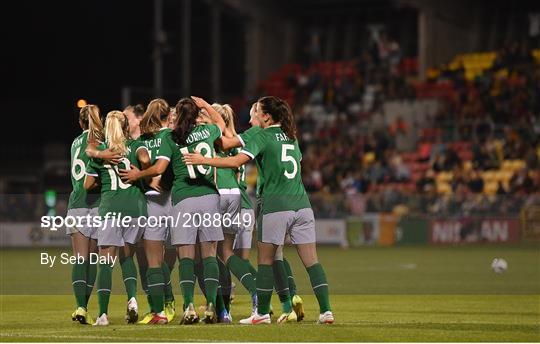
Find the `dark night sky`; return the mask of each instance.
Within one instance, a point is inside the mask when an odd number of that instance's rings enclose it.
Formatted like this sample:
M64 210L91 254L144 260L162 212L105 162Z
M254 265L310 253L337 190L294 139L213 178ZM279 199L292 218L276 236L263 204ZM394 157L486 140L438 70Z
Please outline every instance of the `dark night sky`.
M78 133L76 101L80 97L99 105L103 113L120 107L120 89L124 84L149 88L152 83L152 1L77 1L20 1L12 4L9 12L4 12L4 39L2 51L2 80L8 91L2 92L3 118L13 125L20 125L20 120L24 118L24 123L32 133L33 141L69 141ZM56 136L59 140L51 140L51 136Z

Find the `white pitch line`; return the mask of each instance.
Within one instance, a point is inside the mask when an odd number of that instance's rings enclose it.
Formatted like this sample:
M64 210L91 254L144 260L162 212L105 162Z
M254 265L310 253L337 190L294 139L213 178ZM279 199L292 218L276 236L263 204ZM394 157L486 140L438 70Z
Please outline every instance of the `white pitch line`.
M116 340L120 339L128 341L133 341L148 342L142 338L138 337L111 336L81 335L73 336L75 335L48 335L47 337L55 338L72 339L103 339ZM24 334L9 334L1 333L0 337L29 338L42 338L44 335ZM196 338L198 339L188 338L187 337L186 341L193 342L219 342L214 340L204 339ZM180 338L166 338L160 337L158 341L178 341Z

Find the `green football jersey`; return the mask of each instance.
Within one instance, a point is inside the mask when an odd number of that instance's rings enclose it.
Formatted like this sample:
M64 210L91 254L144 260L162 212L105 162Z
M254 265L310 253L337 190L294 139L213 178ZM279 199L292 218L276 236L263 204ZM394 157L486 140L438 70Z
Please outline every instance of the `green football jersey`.
M148 151L151 161L152 166L157 159L156 158L164 136L169 135L171 131L169 128L163 127L158 132L153 135L142 135L139 139L143 141ZM161 175L160 184L163 189L169 191L172 187L173 177L174 179L172 168L170 163L165 172ZM149 187L147 183L143 183L145 188L145 192L152 191L157 191Z
M209 194L217 194L217 190L215 180L215 168L209 166L199 165L185 165L182 159L183 153L192 153L196 151L200 152L203 156L210 157L214 157L214 141L221 137L221 130L216 124L203 124L195 127L188 136L186 140L186 145L180 146L173 140L172 133L168 131L164 134L158 153L157 159L164 159L169 161L172 166L174 176L172 190L172 201L174 205L186 198L197 197Z
M137 157L137 150L145 148L144 143L138 140L128 140L126 143L128 150L127 154L123 157L118 165L111 165L100 159L91 159L87 167L86 174L100 178L101 190L101 201L99 207L99 215L104 216L109 212L119 213L122 217L127 216L136 217L143 216L147 216L147 208L146 199L144 195L142 182L138 181L133 184L125 183L121 180L119 173L119 169L129 169L132 164L140 169L141 167ZM104 143L99 149L105 149L106 147Z
M249 196L247 191L246 174L246 167L245 165L241 165L238 169L238 183L241 193L242 199L241 208L244 209L253 209L252 201L251 200ZM234 149L234 155L238 154L241 150L242 149Z
M245 147L248 142L257 134L264 130L258 126L253 126L242 133L238 135L238 136L243 147ZM250 204L250 209L252 208L252 204L247 193L247 185L245 181L245 166L242 166L240 170L242 176L241 179L243 179L243 187L241 181L240 186L244 188L243 197L243 202L245 198ZM264 182L263 178L261 173L258 173L256 185L256 195L258 196L261 194ZM255 160L259 172L260 171L259 160L257 157Z
M217 185L218 189L232 189L239 188L238 180L236 174L237 171L235 169L227 168L217 168ZM227 153L221 151L216 153L217 156L222 157L227 157L236 155L236 150L232 149Z
M280 211L297 210L311 207L308 196L301 179L301 167L300 162L302 156L297 141L289 139L282 130L279 125L273 125L266 128L247 142L245 147L241 152L256 160L259 170L259 174L264 182L264 186L261 191L262 203L262 213L266 214Z
M86 149L88 144L88 130L84 130L82 134L75 138L71 146L71 181L73 189L70 195L68 205L68 209L85 208L93 208L99 205L100 192L99 188L87 192L84 188L84 179L86 172L86 166L90 160L86 153Z

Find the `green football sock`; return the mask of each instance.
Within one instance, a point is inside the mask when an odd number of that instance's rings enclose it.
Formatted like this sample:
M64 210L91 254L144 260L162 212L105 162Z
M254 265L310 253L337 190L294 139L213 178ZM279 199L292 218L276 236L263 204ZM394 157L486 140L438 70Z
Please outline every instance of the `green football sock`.
M242 284L247 291L253 296L256 292L256 285L253 277L250 271L248 264L243 260L239 257L235 255L231 255L227 262L227 266L230 270L237 278Z
M86 276L86 304L88 304L91 295L93 290L96 279L97 273L97 264L92 264L88 263L87 267Z
M256 281L257 271L253 266L250 261L249 259L244 259L244 260L248 265L248 267L254 279L254 281Z
M275 288L280 300L282 307L283 313L290 313L292 310L292 305L286 271L283 260L274 260L272 267L273 267L274 282Z
M217 261L216 257L208 257L203 259L204 273L204 282L205 286L206 296L207 303L213 303L215 306L216 304L217 291L219 282L219 270Z
M106 315L108 312L109 298L110 298L112 282L112 274L113 268L111 264L99 264L98 279L97 285L97 289L99 309L99 316L105 313Z
M329 299L329 292L328 285L325 273L323 268L321 264L317 263L305 269L309 275L312 287L318 301L320 309L321 314L327 311L331 310Z
M217 291L215 308L218 315L222 313L223 310L226 310L222 292L221 285L218 285L218 289Z
M161 267L156 268L148 268L147 273L148 288L151 301L152 312L156 313L160 313L164 308L164 280L163 271Z
M189 258L181 258L179 264L179 268L180 288L182 292L184 303L183 309L186 309L189 304L193 303L194 295L194 286L195 282L194 267L194 260Z
M219 270L219 280L221 296L225 308L228 312L230 309L230 298L232 286L231 276L230 271L224 263L219 259L217 259ZM220 294L218 291L218 305L219 303Z
M291 267L289 263L286 258L283 258L283 262L287 276L288 283L289 287L289 291L291 298L296 295L297 295L297 290Z
M137 256L137 260L141 283L142 290L145 292L150 311L152 311L153 307L151 298L149 293L148 286L147 276L148 266L146 260L147 259L142 259L141 260L139 256Z
M204 296L205 295L206 295L204 280L204 270L203 265L201 260L194 262L194 273L198 282L200 288Z
M75 263L72 267L72 286L76 301L78 307L82 307L86 308L87 304L86 290L87 282L87 268L88 262L85 261L84 263Z
M171 277L171 272L169 267L167 263L163 262L161 268L162 266L162 270L164 279L165 286L164 284L164 298L165 302L170 302L174 301L174 295L172 290Z
M128 300L132 298L132 297L136 297L137 289L137 271L132 257L125 257L121 263L121 267L123 279L127 295Z
M271 265L267 265L259 264L258 267L257 280L256 284L257 288L257 298L258 302L257 306L259 314L268 314L270 309L270 305L273 289L273 269Z

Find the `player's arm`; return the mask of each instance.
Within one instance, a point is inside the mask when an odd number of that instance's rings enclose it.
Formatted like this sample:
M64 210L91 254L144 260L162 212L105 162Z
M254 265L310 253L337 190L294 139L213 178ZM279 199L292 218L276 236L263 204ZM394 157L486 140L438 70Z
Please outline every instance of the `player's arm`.
M109 163L114 164L118 164L122 156L120 154L112 152L110 149L100 150L98 148L98 143L96 142L89 142L85 151L88 157L93 158L97 158L102 159Z
M253 138L251 137L255 134L261 129L253 127L240 134L238 134L232 137L225 137L223 136L215 142L224 150L228 150L234 148L238 148L247 146L245 141L247 137Z
M225 127L225 129L223 133L222 137L231 138L235 137L234 136L234 134L232 134L228 127Z
M203 99L199 97L191 96L193 97L191 97L199 108L204 109L205 109L211 118L213 123L217 125L221 131L222 132L226 131L225 130L225 123L223 119L219 113L207 102Z
M141 169L145 170L151 166L151 160L147 150L145 146L140 146L137 150L136 152L138 161L141 165ZM155 182L152 186L152 182L153 178L151 177L146 177L145 180L150 186L155 188Z
M242 147L243 145L238 135L230 137L223 136L215 142L224 150L228 150L234 148Z
M137 152L137 158L141 165L141 167L143 170L149 168L151 165L151 161L150 157L146 148L141 146L141 147L137 149L136 154Z
M85 190L90 190L94 188L98 185L97 179L96 177L92 175L86 174L83 186Z
M140 170L135 166L131 166L131 169L129 170L120 169L119 172L121 179L125 182L132 183L142 178L153 177L163 174L169 164L169 161L165 159L160 159L158 158L155 163L155 164L144 170Z
M148 186L153 189L160 192L163 192L163 189L161 185L161 175L158 175L158 176L150 178L149 183L148 181Z
M186 165L207 165L220 168L237 168L251 160L251 157L246 154L238 154L234 156L230 157L222 158L218 157L212 158L203 157L200 153L196 152L194 153L185 153L183 156L183 160Z

